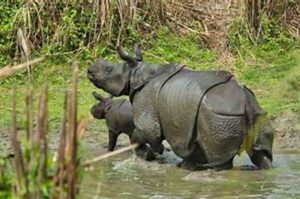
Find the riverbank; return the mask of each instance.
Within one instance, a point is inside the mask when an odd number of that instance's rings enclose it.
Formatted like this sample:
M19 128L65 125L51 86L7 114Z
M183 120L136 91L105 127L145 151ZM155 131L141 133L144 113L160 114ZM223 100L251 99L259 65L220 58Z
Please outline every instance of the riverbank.
M291 152L300 151L300 118L299 114L292 112L286 112L271 121L274 128L274 132L275 136L273 148L274 153ZM80 148L83 153L85 158L91 158L95 156L101 155L107 152L108 139L108 135L107 131L105 127L104 121L94 120L91 125L83 136L80 141ZM12 153L10 142L9 133L9 128L8 127L0 129L0 156L7 156ZM59 140L59 131L55 130L54 132L50 132L47 136L49 137L49 143L48 143L50 151L54 152L58 148ZM117 144L116 149L128 146L130 142L128 137L125 135L121 135L118 140ZM20 134L21 136L26 133L21 131Z
M272 119L276 134L274 146L275 151L300 149L299 140L300 87L299 83L300 73L300 44L299 40L294 41L288 38L278 38L265 43L247 46L247 51L243 45L239 51L228 51L229 55L225 58L219 53L211 49L205 48L199 42L196 34L178 35L165 28L157 30L155 39L151 41L151 47L144 48L144 61L158 63L182 63L194 70L226 70L232 72L240 82L253 90L260 104ZM36 114L38 97L43 85L47 85L49 89L48 110L48 135L51 139L49 148L55 148L55 143L52 147L51 142L57 143L59 129L63 113L62 106L64 98L64 93L70 84L73 57L68 55L60 55L56 57L48 58L43 62L37 64L31 74L30 79L23 73L0 80L0 129L1 141L0 147L9 148L9 139L8 134L11 123L12 97L12 88L17 86L17 128L22 132L25 128L25 96L29 87L33 92L33 113ZM90 117L90 108L96 101L91 94L96 90L103 94L103 91L99 91L86 77L86 71L89 64L99 55L94 54L88 58L84 56L94 51L88 51L79 58L78 113L79 120ZM107 130L104 121L94 121L82 140L81 147L86 153L97 151L97 155L106 152ZM113 62L121 62L114 50L109 53L105 48L104 58ZM9 154L8 150L0 149L2 154ZM128 144L128 140L121 141L122 146Z

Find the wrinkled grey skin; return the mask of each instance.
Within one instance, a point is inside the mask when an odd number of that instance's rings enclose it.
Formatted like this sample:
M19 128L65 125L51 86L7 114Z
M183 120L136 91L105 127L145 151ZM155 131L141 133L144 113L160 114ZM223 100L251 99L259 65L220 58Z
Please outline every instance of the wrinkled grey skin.
M124 99L120 100L121 99L113 100L112 96L108 97L103 97L95 92L93 92L93 95L99 102L91 107L91 113L95 118L100 119L105 119L108 130L109 140L108 147L108 151L113 151L116 145L117 139L121 133L125 133L130 139L132 135L135 127L133 121L133 113L131 104L128 100Z
M259 105L252 91L240 85L230 73L223 71L193 71L170 64L161 65L142 62L142 54L138 48L135 49L137 57L131 57L120 47L118 51L120 56L125 62L121 64L112 64L99 59L88 68L88 77L96 87L100 88L115 96L129 95L133 106L133 113L134 123L136 127L131 138L131 143L139 143L141 147L137 149L138 155L143 158L148 157L155 152L161 151L161 143L165 138L169 143L174 153L183 159L181 166L191 169L213 168L217 170L233 168L232 161L235 155L239 153L243 146L254 164L260 168L265 169L271 167L272 158L273 130L266 115ZM144 144L150 144L150 148Z

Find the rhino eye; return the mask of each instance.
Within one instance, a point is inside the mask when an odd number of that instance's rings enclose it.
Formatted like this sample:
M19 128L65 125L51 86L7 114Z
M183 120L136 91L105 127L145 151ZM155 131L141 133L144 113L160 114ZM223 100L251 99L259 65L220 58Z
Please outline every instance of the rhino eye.
M105 75L110 75L113 69L110 67L105 67L105 71L104 69L105 73Z

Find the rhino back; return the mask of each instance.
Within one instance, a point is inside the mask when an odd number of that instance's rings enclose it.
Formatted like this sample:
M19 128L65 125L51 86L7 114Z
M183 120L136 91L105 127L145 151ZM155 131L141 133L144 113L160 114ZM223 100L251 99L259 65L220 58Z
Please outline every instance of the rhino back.
M129 135L132 135L133 132L135 127L134 125L133 118L133 109L131 103L127 100L120 105L119 112L119 116L118 121L120 126L122 127L123 131L124 132Z
M132 107L129 101L127 99L124 103L123 100L114 100L113 103L106 116L106 123L109 129L111 130L117 134L119 134L123 132L129 135L130 134L131 135L134 129Z

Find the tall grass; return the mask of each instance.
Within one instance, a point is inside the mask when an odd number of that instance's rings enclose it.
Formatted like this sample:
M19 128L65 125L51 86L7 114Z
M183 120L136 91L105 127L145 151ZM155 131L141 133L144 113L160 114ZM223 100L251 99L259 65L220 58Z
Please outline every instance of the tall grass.
M289 33L295 37L299 37L299 23L300 12L299 10L300 0L286 0L282 1L274 0L263 1L259 0L249 0L245 1L237 0L214 0L210 1L206 0L93 0L71 0L67 1L45 0L38 1L30 0L15 0L13 1L5 1L0 3L0 10L8 12L6 8L13 8L8 15L0 16L0 18L8 20L6 23L10 28L0 33L0 36L12 35L6 43L10 44L9 48L3 49L14 57L21 58L25 61L32 54L43 49L44 54L54 54L61 52L79 53L84 49L100 45L111 46L112 48L121 43L134 43L145 35L152 34L160 26L168 26L175 32L183 34L191 32L197 33L202 40L204 44L211 48L217 48L218 50L226 48L227 33L232 22L238 18L242 18L249 19L249 25L253 26L253 31L257 36L261 31L261 21L263 14L271 18L275 16L279 23L286 28Z
M17 89L13 87L12 94L12 102L11 143L13 150L13 157L9 157L5 159L0 158L0 198L5 197L10 197L32 199L48 198L73 199L77 197L80 191L80 180L79 175L86 167L90 167L94 163L109 158L125 151L131 150L137 147L137 144L132 145L113 152L104 154L81 163L78 153L78 141L84 134L91 121L90 117L79 121L77 115L78 73L79 71L77 63L74 63L70 89L66 89L63 105L63 116L61 120L61 126L58 147L57 151L48 150L48 146L49 140L47 135L49 131L48 128L49 123L48 116L48 89L45 85L39 96L37 112L33 110L33 91L29 88L27 89L25 99L25 134L21 135L18 130L17 119L20 112L17 112Z
M77 122L77 97L78 67L75 63L71 84L71 88L66 92L64 106L63 105L64 115L62 120L60 142L57 153L51 155L48 150L48 142L47 135L48 127L47 112L48 91L46 86L42 91L39 98L37 117L37 126L34 128L33 119L33 112L32 108L33 98L33 92L28 88L25 99L26 103L26 123L25 134L20 141L20 137L17 127L16 95L17 89L13 89L12 127L11 141L14 152L13 167L9 167L6 165L9 161L4 161L5 164L0 164L0 178L4 180L8 177L8 173L15 177L9 182L13 185L10 189L9 184L5 185L1 180L0 186L5 186L3 192L7 191L6 195L10 195L11 189L13 197L20 198L38 199L41 198L75 198L79 190L79 181L78 177L79 169L79 158L77 154L77 147L78 131L82 133L87 125ZM7 172L4 175L3 171Z
M255 38L259 36L262 32L262 21L264 17L270 20L275 20L277 24L283 27L290 35L294 37L299 38L300 22L300 1L298 0L293 1L289 0L277 1L279 0L268 0L264 1L258 0L247 0L246 3L246 8L245 12L248 23L252 28L252 33Z

